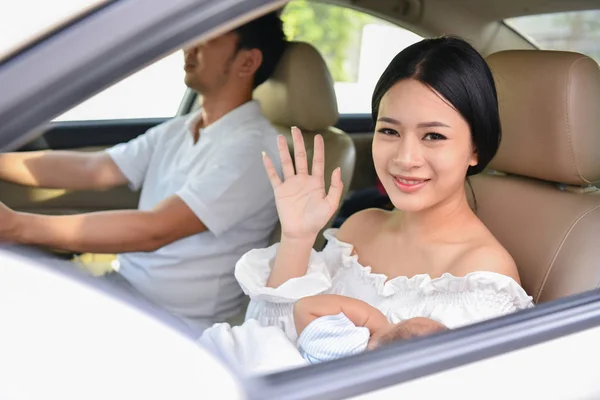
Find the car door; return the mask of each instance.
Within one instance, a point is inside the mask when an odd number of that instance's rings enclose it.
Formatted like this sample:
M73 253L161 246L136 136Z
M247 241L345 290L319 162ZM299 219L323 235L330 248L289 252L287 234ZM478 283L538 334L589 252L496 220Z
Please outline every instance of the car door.
M600 334L600 292L596 290L543 304L501 317L415 340L399 341L385 347L304 368L281 372L257 379L249 387L249 399L277 398L282 400L339 399L373 400L394 399L434 399L443 398L467 400L486 399L500 400L509 399L597 399L600 393L596 370L592 367L600 349L598 338Z

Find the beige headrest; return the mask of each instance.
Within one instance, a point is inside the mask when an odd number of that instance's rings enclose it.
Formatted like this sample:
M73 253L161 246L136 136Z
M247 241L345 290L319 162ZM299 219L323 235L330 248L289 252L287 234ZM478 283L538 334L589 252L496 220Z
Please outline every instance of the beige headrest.
M283 55L271 78L257 88L254 93L254 98L260 101L263 113L273 124L287 126L297 126L302 129L310 131L322 130L335 124L339 117L336 98L333 85L333 81L325 62L317 50L309 44L300 42L289 42Z
M512 50L492 54L487 59L496 80L502 129L502 143L496 156L490 164L490 168L504 172L573 185L583 185L600 181L600 68L594 60L578 53L534 50Z

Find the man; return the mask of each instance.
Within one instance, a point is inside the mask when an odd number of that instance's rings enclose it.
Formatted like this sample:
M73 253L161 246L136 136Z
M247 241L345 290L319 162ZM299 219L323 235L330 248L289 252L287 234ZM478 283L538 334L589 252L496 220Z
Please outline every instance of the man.
M0 179L28 186L77 190L101 189L127 183L134 189L142 188L138 210L100 212L68 216L46 216L14 212L0 203L0 240L58 248L78 252L119 254L119 273L107 277L124 288L143 295L154 303L183 319L194 331L199 332L215 321L221 321L240 312L242 293L233 275L234 264L244 252L256 247L264 247L277 219L272 190L262 164L261 151L277 156L276 131L261 114L259 104L252 100L252 90L270 76L285 47L281 20L274 14L269 14L219 37L184 50L186 85L202 94L202 110L192 115L173 119L150 130L134 140L97 153L51 152L12 153L0 155Z

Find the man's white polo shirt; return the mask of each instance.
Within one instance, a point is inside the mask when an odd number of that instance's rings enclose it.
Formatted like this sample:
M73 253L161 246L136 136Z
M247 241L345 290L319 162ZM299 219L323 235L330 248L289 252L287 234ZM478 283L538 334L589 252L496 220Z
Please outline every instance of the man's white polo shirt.
M256 101L251 101L230 112L206 128L201 129L198 142L194 143L193 128L200 117L200 111L190 116L178 117L151 129L137 138L106 150L135 189L142 187L139 210L149 210L171 195L179 195L209 230L180 240L153 252L119 254L120 274L145 296L167 310L203 325L230 317L240 311L242 292L234 276L235 262L246 252L252 249L265 247L277 220L273 191L263 166L261 152L266 151L279 167L276 137L278 133L261 113L260 106Z

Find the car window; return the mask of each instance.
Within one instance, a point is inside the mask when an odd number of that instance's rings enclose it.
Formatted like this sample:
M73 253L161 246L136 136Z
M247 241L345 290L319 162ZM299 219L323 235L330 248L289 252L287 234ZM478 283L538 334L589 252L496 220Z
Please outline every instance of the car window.
M147 118L167 118L175 116L186 89L184 82L183 57L181 52L176 52L160 60L112 86L56 118L55 121L80 121L126 119Z
M282 14L286 36L291 40L308 42L317 48L325 59L335 83L335 89L340 114L357 113L371 113L371 96L377 80L394 56L402 49L422 39L419 35L393 24L365 13L344 7L303 0L293 0L285 8Z
M565 12L518 17L505 20L507 24L542 49L558 50L579 52L589 56L600 62L600 10L589 10L587 11Z
M107 1L108 0L64 0L58 1L36 0L21 0L19 1L6 1L0 2L0 59L19 47L33 40L53 28L67 20Z

